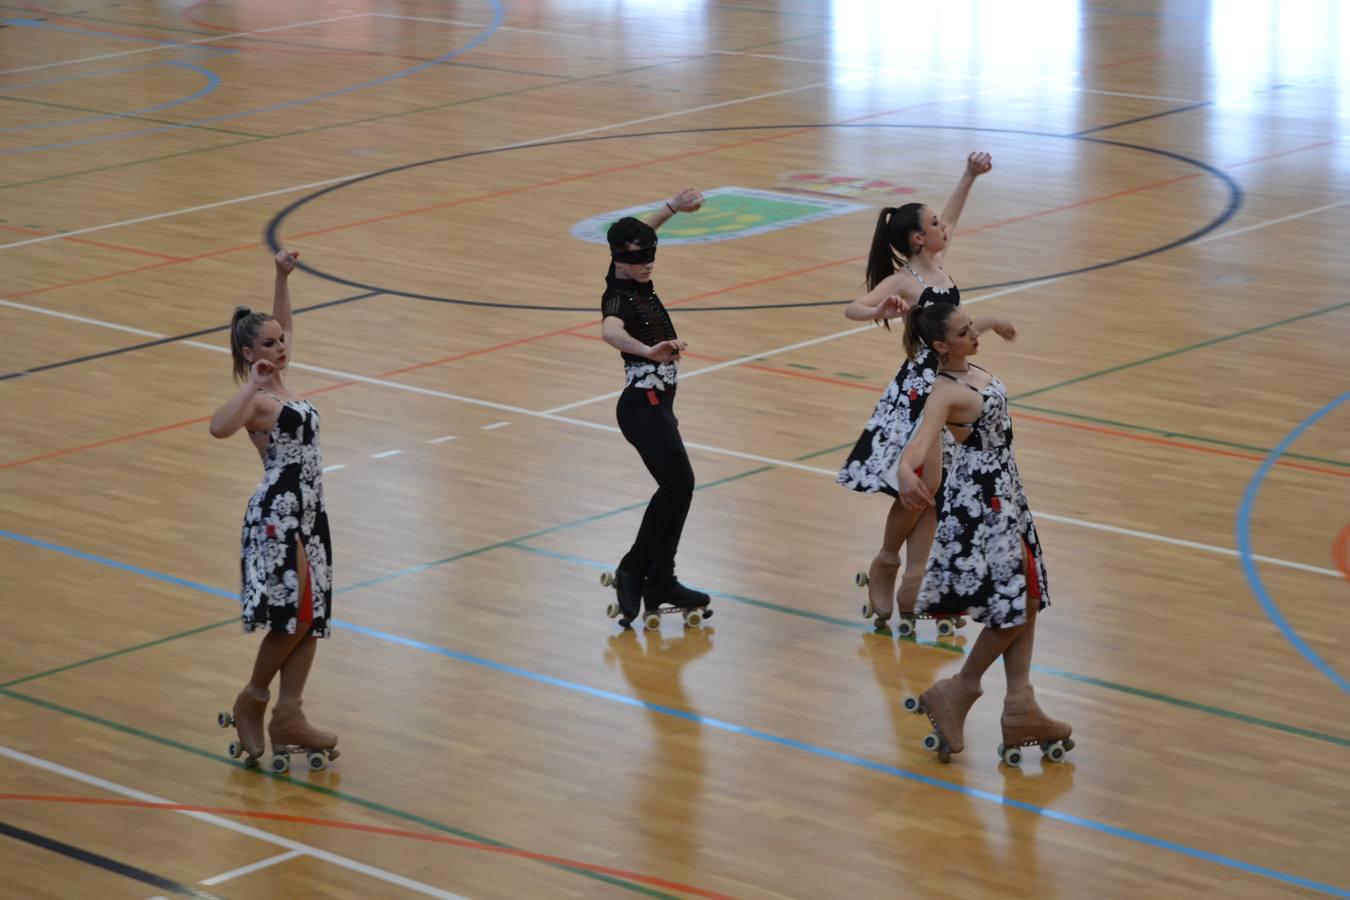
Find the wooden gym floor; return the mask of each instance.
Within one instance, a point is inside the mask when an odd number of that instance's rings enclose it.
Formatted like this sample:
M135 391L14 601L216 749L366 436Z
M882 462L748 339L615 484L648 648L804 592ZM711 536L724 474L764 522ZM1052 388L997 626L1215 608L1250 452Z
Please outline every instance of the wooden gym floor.
M629 897L1350 897L1350 593L1350 296L1349 8L1339 2L965 1L918 7L883 0L562 0L0 1L0 586L0 895L19 897ZM841 490L831 479L901 358L898 336L844 321L839 304L858 295L876 208L919 199L940 208L972 149L992 152L995 170L976 184L947 263L969 301L1018 325L1016 344L987 341L980 358L1013 392L1021 467L1046 546L1054 603L1038 630L1035 682L1046 710L1075 724L1072 761L1004 767L995 758L1003 673L993 669L967 727L968 752L943 766L919 746L927 727L901 701L956 666L977 629L904 641L870 633L851 579L876 550L887 502ZM271 239L302 252L293 387L318 396L336 557L336 637L322 644L306 706L314 722L339 732L344 755L329 771L278 776L240 768L213 720L243 683L257 641L237 629L238 531L260 467L246 440L212 441L204 420L231 392L224 326L235 303L270 304ZM652 484L612 418L620 361L596 339L606 251L586 222L666 198L687 184L711 192L708 208L665 226L656 282L690 346L678 410L700 485L679 558L681 577L714 593L716 617L703 628L619 633L596 577L627 549Z

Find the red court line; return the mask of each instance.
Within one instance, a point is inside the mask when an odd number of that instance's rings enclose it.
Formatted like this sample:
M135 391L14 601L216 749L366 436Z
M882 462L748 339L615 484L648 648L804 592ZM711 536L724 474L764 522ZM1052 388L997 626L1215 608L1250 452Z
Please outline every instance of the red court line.
M181 261L180 257L173 256L143 249L108 243L71 236L64 236L60 240L130 253L150 256L164 260ZM50 233L35 229L11 225L0 225L0 230L39 236L52 236Z
M1016 410L1012 412L1014 420L1025 420L1106 435L1119 438L1219 456L1260 462L1265 459L1265 455L1223 449L1184 441L1147 435L1098 425L1074 422L1023 411ZM874 385L831 378L756 364L742 364L741 367L771 374L814 381L877 393L878 389ZM1350 479L1350 470L1342 470L1281 459L1275 465ZM723 358L687 352L683 356L717 362L726 362ZM603 340L591 335L574 334L569 336L592 340ZM1350 540L1350 525L1344 534ZM1350 569L1345 570L1350 579ZM1344 547L1341 552L1350 552Z
M6 793L0 795L0 800L121 807L204 813L223 816L310 825L449 845L596 873L714 900L734 900L730 896L663 879L627 871L509 847L502 847L462 838L344 821L255 810L144 801L130 799Z
M93 449L111 444L123 442L209 421L212 416L203 416L133 433L110 438L75 447L62 449L31 457L0 464L0 470L16 467L44 460ZM345 381L303 393L306 397L350 386L358 382Z
M1337 566L1350 582L1350 523L1348 523L1335 538L1332 547L1332 556Z

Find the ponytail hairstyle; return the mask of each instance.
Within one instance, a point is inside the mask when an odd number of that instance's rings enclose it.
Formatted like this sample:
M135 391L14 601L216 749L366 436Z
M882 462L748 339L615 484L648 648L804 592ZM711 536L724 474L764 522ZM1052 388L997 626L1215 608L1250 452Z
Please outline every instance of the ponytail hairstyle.
M944 340L950 320L958 307L954 304L939 301L911 311L906 318L903 342L907 357L911 360L916 359L923 349L932 347L934 342Z
M249 307L241 305L235 308L230 325L230 341L233 364L233 373L235 381L247 381L252 364L243 356L243 349L252 347L264 322L271 321L275 318L267 313L252 311Z
M897 261L911 257L913 252L909 236L923 230L921 215L924 205L920 203L910 203L899 207L884 207L878 217L867 265L866 282L868 290L872 290L887 277L895 274Z

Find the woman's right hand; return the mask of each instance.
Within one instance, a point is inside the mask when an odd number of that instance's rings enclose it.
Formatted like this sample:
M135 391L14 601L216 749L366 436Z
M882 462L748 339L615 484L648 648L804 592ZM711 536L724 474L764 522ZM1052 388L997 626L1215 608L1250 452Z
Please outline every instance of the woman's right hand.
M898 469L897 477L900 499L905 508L923 510L933 505L933 496L924 481L912 470L902 466Z
M688 347L684 341L675 340L661 342L649 348L647 356L650 360L659 363L666 363L678 360L682 352Z
M268 381L275 374L276 368L270 361L260 359L254 362L250 369L250 384L258 386Z
M910 306L899 294L893 294L886 297L876 308L874 320L879 322L906 316L909 312Z

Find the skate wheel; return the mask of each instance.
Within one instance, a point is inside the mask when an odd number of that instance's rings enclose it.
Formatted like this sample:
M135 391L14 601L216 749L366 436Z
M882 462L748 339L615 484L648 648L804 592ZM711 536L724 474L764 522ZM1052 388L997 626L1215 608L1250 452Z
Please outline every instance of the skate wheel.
M939 750L941 746L941 741L937 733L933 732L926 736L923 740L923 746L926 750L933 751Z
M954 628L958 629L964 627L968 623L966 617L957 617L954 621Z
M714 613L713 609L710 607L705 607L703 611L702 616L704 620L710 619Z
M956 628L951 620L947 619L943 619L938 622L937 629L939 636L950 636L955 633Z
M243 754L243 748L236 742L231 742L228 746L228 754L232 759L236 759Z
M1044 755L1053 762L1061 762L1065 756L1065 750L1061 742L1055 742L1044 749Z
M1004 749L1001 755L1003 760L1007 765L1016 767L1020 766L1023 757L1021 749L1017 747L1009 747Z
M916 627L914 621L903 617L897 625L897 634L901 637L912 637L915 633Z
M227 712L218 712L217 722L219 727L223 729L233 726L234 722L232 714Z
M912 697L906 697L903 702L903 706L905 710L913 714L917 714L922 712L922 708L919 699L916 697L910 696Z
M289 768L289 758L287 755L278 753L273 755L270 765L273 772L280 773L286 772Z
M656 613L651 613L646 616L644 620L644 625L647 630L658 630L660 626L660 616Z
M617 603L611 602L606 608L606 615L610 618L616 618L620 612L620 608Z
M945 748L941 748L938 753L938 759L940 763L949 764L951 760L951 752Z
M1073 750L1075 745L1073 740L1070 738L1066 738L1061 742L1064 750L1066 753Z
M685 624L690 627L695 627L701 624L703 620L703 615L698 611L694 611L687 614L685 618Z
M862 606L861 611L861 615L863 619L869 619L873 617L873 609L870 603L865 602Z
M600 576L600 582L602 586L607 588L613 586L615 582L615 577L613 573L607 572L602 572Z
M866 587L869 583L869 579L867 573L860 571L855 574L855 585L859 587Z
M308 754L307 759L309 767L311 771L321 771L327 767L327 761L323 753L315 752Z

